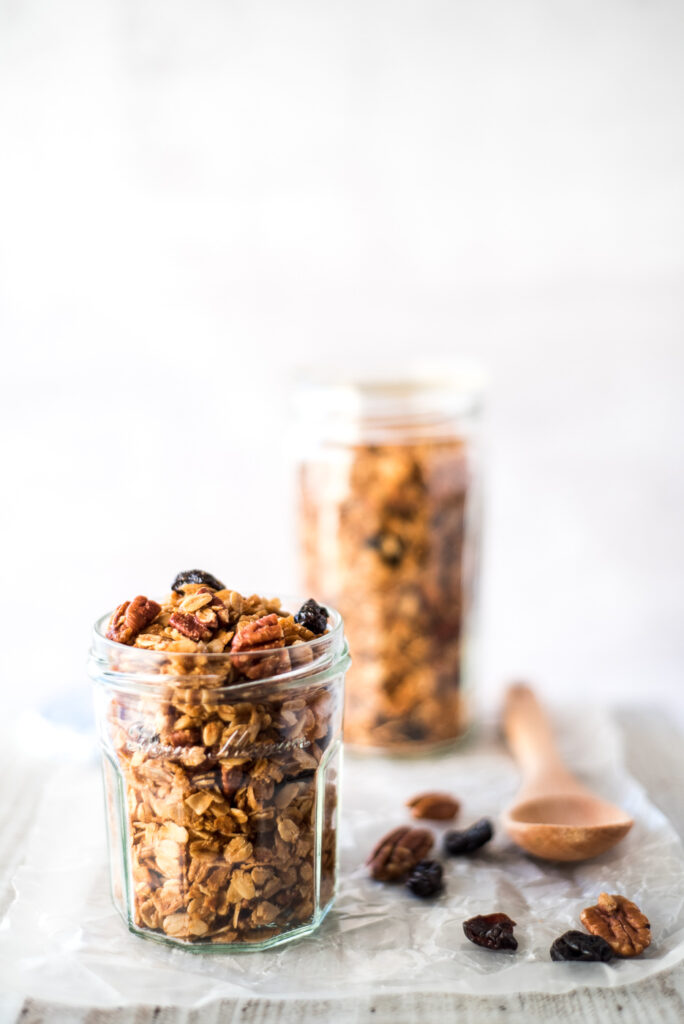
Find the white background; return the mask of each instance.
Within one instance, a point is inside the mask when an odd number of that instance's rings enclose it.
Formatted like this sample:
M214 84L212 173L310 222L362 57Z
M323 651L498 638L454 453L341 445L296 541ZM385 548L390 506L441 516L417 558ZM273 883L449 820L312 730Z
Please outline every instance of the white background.
M246 590L293 588L296 578L285 382L294 364L342 359L361 369L369 352L395 370L413 354L473 357L489 370L489 454L482 692L492 697L511 674L526 674L555 694L684 702L683 390L684 130L682 118L684 5L677 0L520 0L326 1L0 0L0 339L2 343L2 680L7 702L42 702L71 689L87 703L84 666L91 620L127 596L164 592L178 569L199 565Z

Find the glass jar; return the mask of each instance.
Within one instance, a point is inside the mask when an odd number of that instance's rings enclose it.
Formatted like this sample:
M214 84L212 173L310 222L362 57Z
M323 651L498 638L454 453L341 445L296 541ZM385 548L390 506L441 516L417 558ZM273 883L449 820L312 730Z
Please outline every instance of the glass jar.
M96 622L90 661L102 753L113 901L131 932L195 951L261 950L308 933L317 927L332 904L336 882L337 803L344 679L349 661L341 617L330 609L328 634L288 648L222 654L174 654L125 646L105 638L109 615ZM237 669L242 680L230 685Z
M479 429L480 389L476 375L441 371L416 373L398 380L379 378L349 382L303 381L296 397L300 423L299 522L305 588L341 609L354 661L346 687L345 741L356 746L405 753L419 753L454 741L465 734L471 718L469 692L474 670L474 641L478 580L481 506Z

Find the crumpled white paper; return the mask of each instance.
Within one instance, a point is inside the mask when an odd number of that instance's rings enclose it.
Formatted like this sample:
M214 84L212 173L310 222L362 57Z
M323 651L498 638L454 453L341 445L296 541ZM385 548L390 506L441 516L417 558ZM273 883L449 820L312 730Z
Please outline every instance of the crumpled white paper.
M98 768L90 762L62 767L48 784L30 839L26 860L15 876L16 898L0 930L0 989L69 1004L100 1006L171 1003L189 1008L229 996L315 997L425 990L480 994L532 991L563 992L581 986L614 986L643 979L684 959L684 850L673 828L625 771L616 730L606 714L593 713L591 718L566 713L556 721L559 739L569 764L602 795L624 807L636 820L630 835L612 851L593 861L573 866L552 865L531 859L514 847L500 831L479 856L445 859L446 892L433 903L417 900L402 887L372 883L362 865L371 847L389 828L409 820L403 804L411 794L443 788L462 798L459 828L485 815L496 819L514 794L518 779L514 764L492 735L480 735L459 753L434 759L397 761L347 756L343 776L340 891L334 909L315 936L263 953L201 955L171 950L129 934L110 903L101 783ZM653 943L641 957L604 964L557 964L549 961L550 942L568 928L580 928L579 913L604 890L621 893L636 901L652 922ZM516 922L519 948L516 954L494 953L472 945L463 935L462 922L473 914L506 911Z

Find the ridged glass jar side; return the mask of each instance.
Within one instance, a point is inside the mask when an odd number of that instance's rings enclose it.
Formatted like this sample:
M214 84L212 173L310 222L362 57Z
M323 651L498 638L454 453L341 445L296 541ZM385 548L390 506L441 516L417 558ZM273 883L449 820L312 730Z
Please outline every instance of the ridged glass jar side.
M180 663L102 641L102 630L96 631L91 669L95 685L97 719L102 749L113 900L131 930L142 936L204 953L264 949L315 930L332 903L336 881L337 805L344 681L349 660L339 617L333 612L334 627L307 664L302 662L284 674L231 685L216 685L229 670L225 656L211 656L198 666L184 656L185 673L176 671Z

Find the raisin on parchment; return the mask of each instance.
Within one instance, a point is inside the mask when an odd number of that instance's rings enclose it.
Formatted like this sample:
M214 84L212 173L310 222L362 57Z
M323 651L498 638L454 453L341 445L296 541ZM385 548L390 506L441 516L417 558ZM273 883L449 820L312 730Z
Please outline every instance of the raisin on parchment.
M587 934L576 930L569 930L554 941L550 949L550 956L553 961L593 961L608 962L614 955L613 950L605 940L599 936Z
M405 883L410 892L421 898L429 898L438 894L443 888L443 871L442 866L439 862L432 860L422 860L412 869Z
M494 950L515 951L518 945L517 941L513 934L515 922L503 913L495 913L487 915L478 915L464 922L463 927L466 937L473 943L486 948Z
M462 831L456 830L449 830L444 837L444 849L446 853L453 856L472 853L491 840L493 833L493 828L489 819L483 818L478 821L467 829Z

